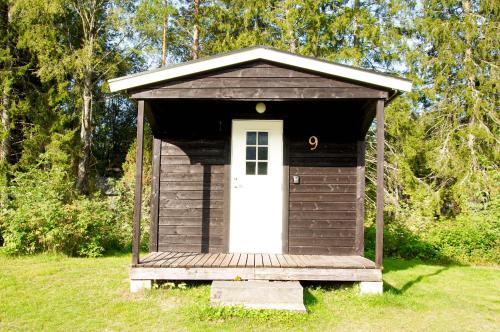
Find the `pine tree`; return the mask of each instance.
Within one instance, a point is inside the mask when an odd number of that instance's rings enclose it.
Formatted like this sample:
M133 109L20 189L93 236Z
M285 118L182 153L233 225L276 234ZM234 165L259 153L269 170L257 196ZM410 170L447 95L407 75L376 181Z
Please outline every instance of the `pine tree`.
M498 176L499 146L499 128L500 120L498 116L500 87L498 83L500 79L498 66L499 24L500 3L496 1L442 1L428 0L423 2L422 12L417 21L416 37L418 58L413 69L422 80L421 105L425 110L423 120L426 126L427 138L427 151L426 158L429 169L429 175L440 194L441 204L441 213L455 215L461 211L480 206L488 201L498 190L494 177Z

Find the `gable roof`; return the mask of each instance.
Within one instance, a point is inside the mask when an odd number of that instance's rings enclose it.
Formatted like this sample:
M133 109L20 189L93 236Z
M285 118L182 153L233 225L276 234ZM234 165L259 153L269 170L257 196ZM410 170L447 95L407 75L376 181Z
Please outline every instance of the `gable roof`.
M377 72L354 67L282 51L267 47L257 46L242 49L205 58L186 62L154 70L139 73L109 80L109 84L111 92L119 91L136 88L148 85L208 71L257 60L265 60L297 68L368 84L382 88L408 92L411 91L412 84L409 80Z

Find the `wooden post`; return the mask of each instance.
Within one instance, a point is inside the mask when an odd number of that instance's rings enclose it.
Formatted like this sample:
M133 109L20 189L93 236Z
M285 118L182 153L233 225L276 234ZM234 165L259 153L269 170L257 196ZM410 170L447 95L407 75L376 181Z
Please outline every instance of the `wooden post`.
M383 239L384 217L384 142L384 99L378 99L376 106L377 129L376 133L377 149L377 181L376 204L376 232L375 263L377 268L382 268L383 260Z
M365 201L365 140L361 141L357 141L357 174L356 197L356 237L355 242L357 255L364 255L364 225L365 211L364 207Z
M153 140L152 172L152 181L151 204L151 213L150 236L150 252L154 252L158 251L158 236L159 214L159 196L160 174L160 166L161 144L162 144L161 139L154 137Z
M134 204L133 234L132 249L132 264L139 264L140 236L141 212L142 190L142 180L143 158L144 123L144 100L138 100L137 127L136 157L135 191Z

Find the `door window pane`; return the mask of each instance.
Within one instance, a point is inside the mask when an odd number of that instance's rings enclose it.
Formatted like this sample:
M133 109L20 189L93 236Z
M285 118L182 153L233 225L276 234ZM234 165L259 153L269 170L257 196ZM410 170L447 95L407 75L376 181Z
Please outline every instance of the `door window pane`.
M256 160L256 147L247 147L246 150L246 160ZM259 149L259 154L260 152L260 147Z
M268 145L268 132L259 132L258 135L258 144L261 145Z
M258 175L267 175L268 162L259 162L258 165Z
M248 145L256 145L256 132L247 132L247 136L246 143Z
M245 151L246 169L246 175L268 175L268 155L269 151L268 142L268 132L250 131L246 133L246 147Z
M268 157L268 147L258 147L258 160L261 161L267 161Z
M256 167L256 162L246 162L246 175L255 175Z

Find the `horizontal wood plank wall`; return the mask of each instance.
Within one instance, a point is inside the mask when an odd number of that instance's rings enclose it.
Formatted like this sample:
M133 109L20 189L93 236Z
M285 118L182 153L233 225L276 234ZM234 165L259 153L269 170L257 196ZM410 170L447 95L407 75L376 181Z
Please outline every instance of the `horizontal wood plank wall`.
M197 99L201 98L214 99L237 99L252 100L307 99L326 98L330 99L359 98L387 98L388 92L324 77L316 74L263 62L253 62L248 64L243 64L233 67L199 75L193 78L181 79L144 89L133 93L132 98L138 98Z
M224 248L224 214L223 210L224 184L225 142L221 139L193 139L175 140L163 139L161 149L160 197L159 208L159 234L158 239L159 251L200 252L222 252Z
M307 138L291 140L289 156L290 183L289 222L289 254L349 255L356 253L356 187L357 179L356 160L357 154L356 143L348 143L320 142L316 150L311 150ZM300 176L300 184L293 183L293 176Z

